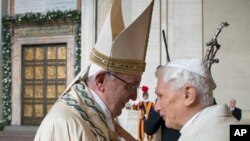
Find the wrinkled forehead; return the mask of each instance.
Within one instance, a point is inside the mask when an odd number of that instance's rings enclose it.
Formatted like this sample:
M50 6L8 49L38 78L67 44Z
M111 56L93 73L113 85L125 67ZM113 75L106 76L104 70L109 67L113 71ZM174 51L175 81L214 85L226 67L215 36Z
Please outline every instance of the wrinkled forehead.
M161 89L169 88L170 86L170 82L166 83L163 78L158 78L157 83L157 85L155 89L157 90L158 88L158 90Z

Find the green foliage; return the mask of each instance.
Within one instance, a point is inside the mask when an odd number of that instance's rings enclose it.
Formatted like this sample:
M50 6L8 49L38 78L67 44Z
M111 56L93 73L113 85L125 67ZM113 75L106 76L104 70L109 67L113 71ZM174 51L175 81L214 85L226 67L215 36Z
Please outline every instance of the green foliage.
M10 26L14 25L29 24L46 24L65 21L66 22L71 21L75 22L77 28L76 33L76 43L77 45L75 49L76 58L75 59L75 75L79 73L80 72L80 68L81 40L81 12L76 10L72 10L70 11L50 11L45 14L39 13L31 13L17 14L13 16L7 16L3 17L2 22L3 27L2 32L2 45L3 75L3 89L2 93L3 97L3 118L0 122L0 130L4 130L2 129L11 122L11 69L11 41Z

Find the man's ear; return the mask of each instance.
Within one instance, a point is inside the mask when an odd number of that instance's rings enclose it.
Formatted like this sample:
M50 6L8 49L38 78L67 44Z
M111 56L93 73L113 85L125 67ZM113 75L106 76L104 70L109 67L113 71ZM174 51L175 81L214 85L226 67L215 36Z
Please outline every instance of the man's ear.
M195 103L196 98L197 94L197 92L194 86L193 86L189 84L187 84L186 86L185 84L183 91L184 89L185 100L184 104L187 106L189 106Z
M99 91L104 91L104 85L106 72L101 72L97 74L94 79L95 79L95 84Z

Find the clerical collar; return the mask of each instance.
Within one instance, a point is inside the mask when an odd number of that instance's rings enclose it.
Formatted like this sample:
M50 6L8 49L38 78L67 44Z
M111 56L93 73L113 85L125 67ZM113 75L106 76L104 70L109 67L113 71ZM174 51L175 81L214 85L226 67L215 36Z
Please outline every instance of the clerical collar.
M105 115L106 117L107 124L112 131L115 131L115 129L112 118L111 113L105 104L97 94L91 89L88 90L90 90L92 94L94 99L101 109Z

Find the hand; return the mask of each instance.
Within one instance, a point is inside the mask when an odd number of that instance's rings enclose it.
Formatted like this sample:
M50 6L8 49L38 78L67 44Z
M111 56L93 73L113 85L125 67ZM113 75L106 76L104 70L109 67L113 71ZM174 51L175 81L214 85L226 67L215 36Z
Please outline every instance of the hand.
M115 130L118 136L123 138L124 139L126 140L124 141L140 141L136 139L129 133L121 126L116 122L114 122Z

